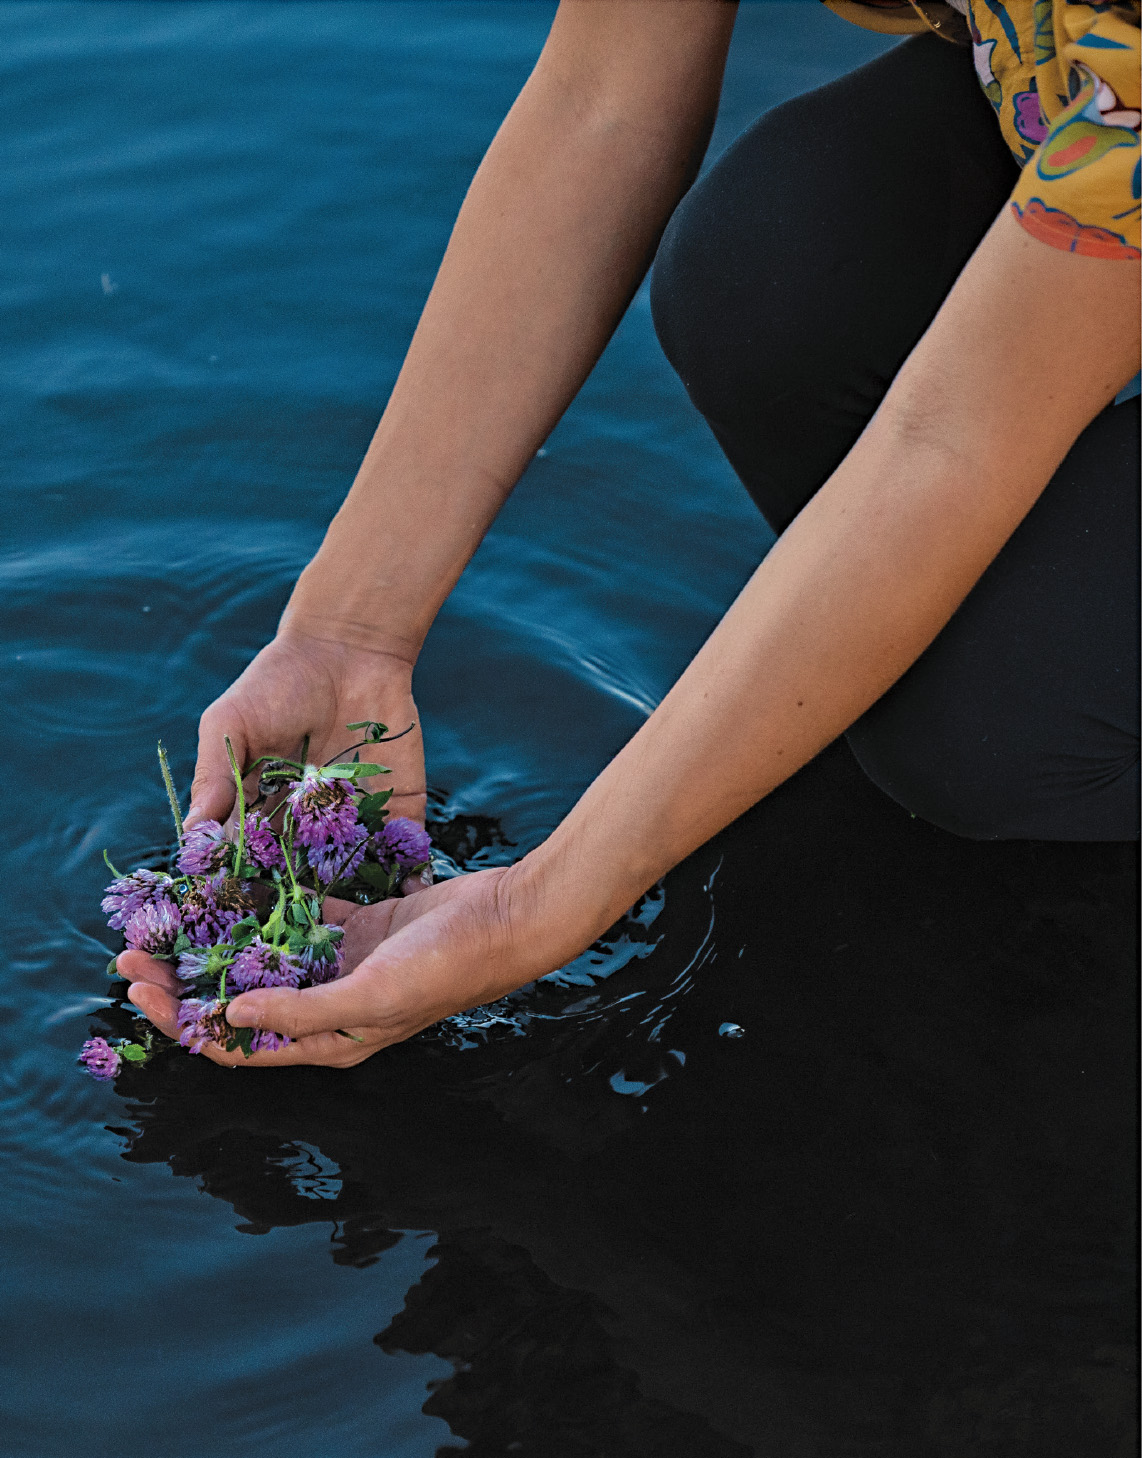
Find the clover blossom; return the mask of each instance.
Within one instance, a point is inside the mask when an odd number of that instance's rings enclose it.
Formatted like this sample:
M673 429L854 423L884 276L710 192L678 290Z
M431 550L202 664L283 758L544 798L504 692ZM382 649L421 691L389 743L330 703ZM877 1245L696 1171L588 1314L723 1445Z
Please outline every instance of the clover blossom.
M111 1081L120 1071L122 1061L118 1052L102 1037L95 1037L84 1042L79 1056L79 1060L91 1076L100 1081Z
M291 1040L288 1035L283 1035L265 1028L254 1033L250 1045L252 1053L263 1051L275 1051L289 1044Z
M329 929L324 927L311 931L308 935L308 945L296 956L310 985L320 985L336 979L340 974L344 956L342 938L331 934Z
M122 930L132 914L151 902L168 897L172 880L169 875L141 868L124 877L117 878L107 889L100 906L104 913L110 913L107 925L113 930Z
M239 992L257 988L284 987L297 988L303 976L303 969L296 957L256 937L248 946L238 953L227 972L228 986Z
M221 869L230 859L234 850L233 843L228 839L222 826L215 820L203 820L187 830L175 864L180 870L189 875L209 875Z
M177 1018L177 1023L180 1029L179 1042L192 1053L201 1053L206 1044L213 1042L224 1047L232 1033L225 1016L225 1004L216 999L187 998L181 1001Z
M365 834L360 837L357 844L346 847L335 845L308 849L307 854L310 867L321 881L331 885L339 880L347 880L354 874L364 857L370 838Z
M254 911L254 903L243 883L230 876L224 871L219 871L208 881L198 881L184 893L182 901L183 928L194 947L208 947L226 940L234 925Z
M285 870L285 858L277 837L271 827L269 818L258 812L252 812L246 816L244 823L245 858L252 865L267 870Z
M294 841L298 844L318 851L331 844L340 847L351 845L361 834L354 791L350 783L344 779L330 776L321 768L307 764L301 781L292 782L287 800L294 823Z
M406 817L396 817L388 821L374 837L375 853L382 864L393 863L402 871L410 871L430 861L431 841L429 835L421 825Z
M172 955L175 942L182 929L182 922L178 906L166 897L143 904L128 918L123 928L125 938L130 948L146 952L156 957L167 958Z

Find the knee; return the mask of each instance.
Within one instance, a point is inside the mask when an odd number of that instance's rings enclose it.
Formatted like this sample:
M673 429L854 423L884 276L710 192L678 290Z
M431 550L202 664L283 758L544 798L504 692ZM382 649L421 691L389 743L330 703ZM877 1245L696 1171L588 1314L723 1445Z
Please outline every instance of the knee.
M774 226L773 215L781 212L782 179L774 175L773 150L766 141L776 122L766 118L730 148L682 200L668 224L656 256L651 281L651 310L660 345L700 412L712 421L753 420L768 398L786 389L814 335L813 289L806 287L782 230Z
M956 835L975 840L1023 840L1112 841L1138 838L1139 763L1137 742L1108 730L1106 741L1093 752L1077 755L1037 742L1033 729L1021 735L1008 726L967 724L951 709L940 722L920 723L890 714L878 715L876 705L846 736L862 769L876 785L912 814Z

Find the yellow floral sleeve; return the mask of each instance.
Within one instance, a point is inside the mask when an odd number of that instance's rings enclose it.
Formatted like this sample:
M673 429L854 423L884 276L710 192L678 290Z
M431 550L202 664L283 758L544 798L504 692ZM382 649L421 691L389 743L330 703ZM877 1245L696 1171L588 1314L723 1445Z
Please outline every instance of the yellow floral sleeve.
M1065 251L1106 258L1142 258L1139 246L1140 172L1140 32L1137 6L1040 1L1034 5L1037 93L1047 133L1025 165L1012 197L1012 209L1024 228L1039 239Z

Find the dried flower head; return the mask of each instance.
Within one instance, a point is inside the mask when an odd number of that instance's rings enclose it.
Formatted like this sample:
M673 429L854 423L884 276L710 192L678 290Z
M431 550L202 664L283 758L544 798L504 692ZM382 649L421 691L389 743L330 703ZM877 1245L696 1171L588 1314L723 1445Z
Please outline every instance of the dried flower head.
M183 925L187 936L196 947L208 947L225 940L235 924L254 911L254 903L245 884L230 876L224 871L219 871L208 881L195 881L184 894L182 900Z
M187 998L181 1001L177 1021L180 1031L179 1042L193 1053L200 1053L207 1044L212 1042L224 1047L232 1032L225 1016L225 1004L216 999Z

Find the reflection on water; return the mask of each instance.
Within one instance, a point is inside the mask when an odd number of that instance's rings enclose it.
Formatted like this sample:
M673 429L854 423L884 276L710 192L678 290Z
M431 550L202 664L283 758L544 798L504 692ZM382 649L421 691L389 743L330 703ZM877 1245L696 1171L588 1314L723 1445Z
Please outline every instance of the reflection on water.
M567 970L498 1004L454 1019L347 1073L228 1074L178 1054L98 1088L74 1069L87 1030L127 1033L131 1014L102 973L112 940L98 917L102 848L130 863L163 858L168 825L152 756L161 733L187 782L197 714L263 642L369 439L470 173L538 51L552 8L545 3L56 3L0 4L5 456L0 594L7 679L0 714L5 780L2 1132L6 1162L5 1455L163 1453L605 1458L1098 1457L1125 1452L1131 1417L1135 852L1116 846L975 846L915 823L868 787L839 747L689 860ZM507 861L539 841L659 698L767 547L768 538L656 349L643 290L582 396L539 455L442 616L418 669L442 874ZM764 107L874 54L884 45L807 4L744 5L714 151Z

